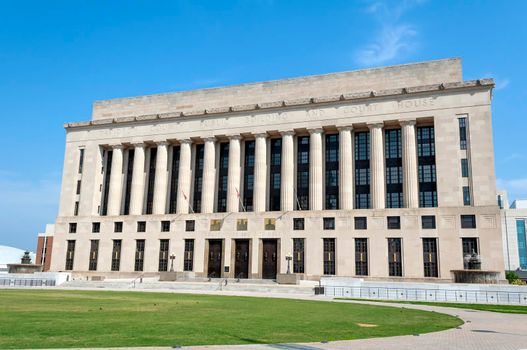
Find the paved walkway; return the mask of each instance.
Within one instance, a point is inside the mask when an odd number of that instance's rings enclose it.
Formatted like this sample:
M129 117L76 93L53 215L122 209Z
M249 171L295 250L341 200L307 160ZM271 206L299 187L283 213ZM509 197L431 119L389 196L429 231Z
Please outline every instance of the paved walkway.
M465 324L456 329L419 335L330 342L326 343L282 344L256 345L203 346L181 347L186 350L269 350L273 349L292 350L404 350L410 349L429 350L512 350L527 349L527 314L510 314L422 305L398 304L356 301L333 300L326 297L289 294L283 295L247 292L206 292L202 294L232 295L266 297L277 297L335 302L360 303L410 308L430 311L434 311L457 316L464 320ZM151 350L161 350L173 349L169 347L152 348L128 348L132 350L146 349ZM187 291L180 292L187 293L201 293L198 291ZM164 290L173 293L179 291ZM163 290L154 290L161 293Z

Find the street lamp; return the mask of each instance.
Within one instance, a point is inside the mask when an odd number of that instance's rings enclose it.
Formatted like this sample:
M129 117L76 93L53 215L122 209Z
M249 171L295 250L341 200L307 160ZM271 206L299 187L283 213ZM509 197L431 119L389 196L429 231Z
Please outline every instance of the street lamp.
M290 253L288 253L285 258L287 262L287 274L288 274L292 273L290 271L290 263L292 259L292 254Z
M170 258L171 262L171 265L170 272L174 272L174 265L173 267L174 261L176 256L175 253L172 252L169 258Z

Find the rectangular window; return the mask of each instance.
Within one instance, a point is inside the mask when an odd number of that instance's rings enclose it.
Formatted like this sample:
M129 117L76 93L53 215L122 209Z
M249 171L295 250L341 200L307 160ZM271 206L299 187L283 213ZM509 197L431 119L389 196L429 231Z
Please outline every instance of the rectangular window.
M122 240L113 240L112 258L111 261L111 271L119 271L120 269L121 252Z
M185 239L185 243L184 262L184 271L193 271L193 265L194 245L194 239Z
M81 148L79 151L79 162L78 173L81 174L82 174L83 170L83 166L84 160L85 149Z
M109 189L111 173L111 168L113 153L113 151L109 150L107 151L103 151L103 166L102 170L104 174L103 186L102 191L102 197L100 209L100 214L103 216L107 215L108 200L109 194Z
M281 138L270 139L271 150L270 159L270 170L269 199L269 211L280 211L281 191L281 162L282 142Z
M476 227L476 219L475 215L461 215L461 228L466 229L475 229Z
M462 118L458 118L459 124L460 145L460 149L463 150L467 149L467 124L466 117L460 117Z
M299 136L297 139L297 185L297 189L296 193L297 197L296 210L309 210L309 167L310 145L310 136Z
M401 129L389 129L385 131L385 164L386 170L385 174L386 180L386 208L401 208L404 206L403 201L403 182L402 159Z
M276 220L275 218L265 218L264 221L264 229L267 230L275 230Z
M339 205L339 134L329 134L325 136L325 209L329 210L334 209L338 209Z
M92 225L92 233L100 233L100 222L93 222Z
M77 231L77 223L69 223L69 233L76 233Z
M91 240L90 243L89 267L89 271L96 271L97 269L98 254L99 244L99 240Z
M219 159L218 176L217 202L217 212L226 212L227 208L228 177L229 151L229 143L220 143L219 147L220 151Z
M304 218L293 218L293 230L304 230L304 222L305 222Z
M368 276L368 243L367 238L355 238L355 274L358 276Z
M388 256L389 272L389 276L402 276L402 249L401 238L388 238Z
M181 146L172 146L172 160L170 178L170 186L169 213L176 213L177 209L178 186L179 172L180 154Z
M355 132L354 137L355 153L354 157L355 169L355 209L366 209L371 207L370 188L370 136L369 132Z
M428 215L426 216L421 216L422 229L435 229L436 227L436 217L433 215Z
M74 216L78 216L79 210L79 201L77 201L75 202L74 211Z
M354 226L355 230L366 230L367 228L367 217L354 217Z
M524 270L525 269L527 269L527 241L525 225L525 220L521 219L522 220L516 220L517 235L518 247L519 260L520 268Z
M148 174L147 192L146 197L146 214L152 214L153 208L153 202L155 182L156 170L157 148L150 148L150 158Z
M81 191L81 185L82 181L81 180L77 180L76 193L78 195L80 195Z
M196 214L201 212L202 181L203 181L204 157L204 144L197 144L195 147L195 158L194 181L193 204L193 210Z
M437 238L423 238L423 250L424 272L424 277L438 277L438 271L437 248Z
M136 240L136 245L135 260L134 271L143 271L144 263L145 240Z
M326 230L334 230L335 228L335 218L331 217L327 217L323 218L323 229Z
M169 240L167 239L163 239L161 240L160 241L160 245L159 262L158 271L162 272L163 271L168 271L169 248Z
M67 271L73 270L74 259L75 249L75 240L68 240L67 243L66 259L65 266L65 270L69 270Z
M138 221L137 224L137 232L146 232L146 222L144 221Z
M419 188L419 207L437 207L437 189L436 172L435 149L435 145L434 126L426 126L422 127L417 127L418 172Z
M468 159L464 158L465 159L461 159L461 171L462 177L466 178L469 177L469 170L468 163Z
M302 238L294 238L293 241L293 273L304 273L304 239Z
M186 220L185 223L185 231L187 232L191 232L195 231L195 220Z
M161 221L161 232L169 232L170 230L170 221Z
M129 215L130 204L132 185L133 172L133 168L135 153L135 149L131 149L127 151L128 155L128 159L126 171L125 190L124 204L123 211L123 215Z
M245 153L244 157L245 162L244 175L244 179L243 183L244 185L243 198L242 202L245 210L250 212L253 211L253 204L254 182L255 148L255 143L254 139L249 141L245 141Z
M248 226L248 220L246 219L237 219L237 230L240 231L246 231Z
M335 239L333 238L323 238L324 259L323 263L324 267L324 275L335 275L335 259L336 261L335 252Z
M465 206L470 206L471 204L471 199L470 190L469 186L463 186L463 202Z
M115 222L114 225L114 232L119 233L121 233L123 230L123 222Z
M401 229L400 218L399 216L388 216L387 219L387 229Z
M478 247L478 239L476 238L462 238L462 249L463 255L464 269L469 269L471 268L470 259L473 253L474 254L479 254Z

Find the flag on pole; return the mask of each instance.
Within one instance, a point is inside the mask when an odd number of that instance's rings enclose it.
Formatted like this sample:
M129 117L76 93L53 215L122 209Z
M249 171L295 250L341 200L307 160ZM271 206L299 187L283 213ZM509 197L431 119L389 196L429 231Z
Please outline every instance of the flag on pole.
M246 209L244 205L243 204L240 193L237 188L238 187L235 187L236 193L238 198L243 211L246 212Z
M188 199L188 198L183 190L182 193L184 197L184 198L187 202L190 210L192 213L195 213L191 204Z

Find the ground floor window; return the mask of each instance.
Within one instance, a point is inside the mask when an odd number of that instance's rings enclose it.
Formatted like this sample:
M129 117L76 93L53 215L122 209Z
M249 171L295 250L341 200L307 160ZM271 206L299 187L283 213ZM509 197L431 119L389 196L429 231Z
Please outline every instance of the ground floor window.
M368 276L368 242L367 238L355 238L355 274L359 276Z
M293 272L296 273L304 273L304 239L302 238L296 238L294 239L293 240Z
M97 269L98 254L99 244L99 240L91 240L90 245L89 265L89 270L92 271L96 271Z
M389 276L402 276L402 249L401 238L388 238L388 256L389 272Z
M67 243L66 259L65 266L65 270L73 270L73 266L75 249L75 240L68 240Z
M163 239L159 241L161 242L160 243L159 264L158 269L160 272L163 271L167 271L168 269L168 264L169 240L167 239Z
M438 268L437 251L438 253L437 246L437 238L423 238L423 250L424 272L424 277L438 277Z
M194 239L186 239L185 242L184 263L184 271L193 271L193 265L194 245Z
M112 258L111 263L111 271L119 271L120 269L121 248L122 244L122 240L113 240Z
M135 262L134 271L143 271L144 265L144 256L145 244L145 240L136 240L136 245Z
M335 239L333 238L324 238L323 240L324 258L323 265L324 263L324 275L335 275Z

